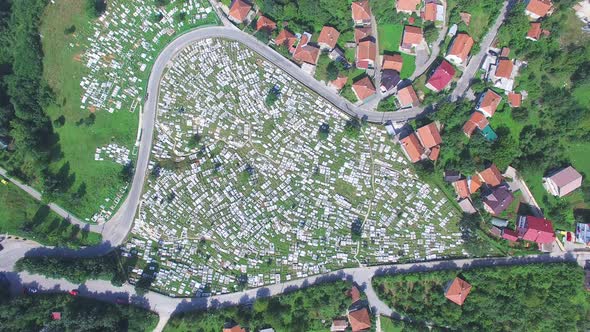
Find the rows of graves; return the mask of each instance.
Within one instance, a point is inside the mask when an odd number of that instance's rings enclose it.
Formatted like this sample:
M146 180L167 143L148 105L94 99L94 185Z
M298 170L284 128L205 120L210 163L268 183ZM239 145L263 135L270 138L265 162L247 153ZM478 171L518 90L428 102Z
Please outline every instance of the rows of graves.
M366 126L359 137L347 134L345 125L348 118L324 100L313 94L289 76L237 42L215 39L197 41L178 54L162 79L156 124L157 136L153 146L149 177L131 240L126 245L126 250L135 252L140 260L131 278L154 275L144 267L159 266L152 287L173 296L203 295L236 291L241 287L254 287L313 275L349 266L442 258L464 254L458 225L459 213L440 191L418 180L402 153L380 126ZM267 101L269 93L278 93L278 99L274 104ZM328 135L320 135L319 128L326 124L330 127Z

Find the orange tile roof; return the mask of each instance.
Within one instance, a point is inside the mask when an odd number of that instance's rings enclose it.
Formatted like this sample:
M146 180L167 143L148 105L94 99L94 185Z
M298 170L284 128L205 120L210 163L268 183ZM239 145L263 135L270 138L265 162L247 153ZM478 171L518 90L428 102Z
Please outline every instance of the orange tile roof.
M393 55L383 55L382 70L390 69L395 70L399 72L401 72L403 64L403 59L401 55L399 54L395 54Z
M397 96L398 100L402 107L403 106L412 105L416 105L419 101L419 100L414 89L411 84L408 86L403 88L399 90L398 91Z
M437 8L437 4L434 2L429 2L424 6L424 10L423 19L427 21L434 21L436 20Z
M276 23L267 17L261 15L258 19L256 23L256 31L263 29L272 30L270 31L275 30L277 26Z
M489 125L489 122L486 117L482 113L478 112L473 112L467 122L464 124L463 129L464 133L470 138L473 132L476 128L477 128L481 130L485 128L485 127Z
M304 34L301 39L298 45L293 54L293 59L300 62L304 62L315 65L319 56L320 51L319 48L307 44L309 40L308 41L308 36Z
M349 292L351 299L352 299L352 303L354 303L359 300L361 299L361 295L359 290L356 286L352 286L352 287Z
M436 146L432 148L431 147L431 151L429 155L428 156L430 160L435 161L437 160L440 154L440 146Z
M519 93L512 93L512 92L508 94L508 102L511 107L520 107L521 105L522 99L522 95Z
M371 19L371 12L369 2L368 0L362 0L364 1L360 1L352 2L351 9L352 7L352 16L354 21L370 21Z
M487 113L490 117L493 116L502 99L502 97L493 91L489 89L488 89L482 98L478 109Z
M417 129L417 134L419 138L421 143L424 147L429 149L442 143L442 140L438 129L435 123L433 122Z
M468 183L467 179L462 179L452 183L453 186L457 194L460 198L466 198L470 196L469 188L468 187Z
M278 45L282 45L288 47L289 49L293 47L293 46L297 40L296 36L292 33L285 29L284 29L279 32L279 33L275 39L275 44Z
M510 79L512 73L513 67L513 62L509 59L499 59L498 64L495 72L495 76L498 77L506 78Z
M482 185L482 181L481 180L478 176L473 176L475 177L471 177L468 182L469 184L469 190L470 194L477 192Z
M351 327L353 332L365 330L371 328L371 322L369 313L366 307L361 309L349 312L348 316Z
M456 35L456 36L450 47L448 55L456 56L462 60L462 62L465 62L474 44L474 41L472 37L465 33L460 33Z
M500 57L508 57L511 51L511 49L507 47L502 47L500 54Z
M230 328L223 328L223 332L246 332L245 328L243 328L238 324Z
M543 17L547 15L553 8L553 4L551 0L530 0L526 8L526 10L539 16L539 17Z
M501 173L498 169L495 164L492 164L491 166L484 170L478 173L479 176L482 181L488 185L492 187L493 187L497 186L501 184L503 180Z
M533 39L533 40L537 40L540 38L542 31L540 22L535 22L530 24L530 28L527 33L527 37Z
M421 0L396 0L396 7L397 11L415 11L417 10L417 6L421 3Z
M375 61L377 51L375 42L372 40L366 40L359 43L356 50L356 59L357 61L361 61L366 60Z
M322 29L318 38L318 44L322 43L328 45L330 49L334 48L335 47L337 42L340 35L340 34L335 28L327 26L324 26Z
M467 297L471 289L471 285L465 281L457 277L453 281L450 285L445 292L445 297L458 305L462 305Z
M355 41L357 44L362 40L367 37L371 36L372 30L370 27L359 27L361 28L356 27L354 32L355 40Z
M244 21L248 15L248 14L252 7L252 5L242 0L234 0L231 5L229 12L229 16L239 21Z
M360 100L363 100L372 95L376 92L375 88L373 84L368 76L365 76L365 77L357 81L352 84L352 89L353 89Z
M423 35L422 28L414 26L406 25L404 28L403 36L402 40L402 44L407 45L417 45L421 43L423 39Z
M346 84L348 80L348 77L344 76L339 76L334 80L330 82L332 86L336 88L337 90L341 90Z
M424 152L424 148L420 143L416 133L412 133L400 141L403 148L406 152L412 162L414 163L421 160L421 157Z

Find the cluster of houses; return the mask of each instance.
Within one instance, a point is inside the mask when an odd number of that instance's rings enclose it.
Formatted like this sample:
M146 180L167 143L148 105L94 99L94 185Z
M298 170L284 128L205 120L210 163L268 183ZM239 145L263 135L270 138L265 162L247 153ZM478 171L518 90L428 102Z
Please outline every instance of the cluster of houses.
M498 137L491 127L488 118L492 117L495 113L502 100L502 97L491 89L486 89L480 96L477 102L475 110L471 115L463 127L463 132L467 137L471 137L473 133L477 130L488 140L493 141Z
M346 317L340 317L333 320L330 330L332 332L341 332L348 331L359 332L371 330L371 314L366 300L361 300L361 292L357 287L353 285L348 294L351 297L352 303L348 308Z
M413 163L415 163L425 159L429 159L435 162L438 158L440 153L440 147L442 143L442 139L439 130L441 125L437 122L433 122L421 127L416 130L416 132L412 132L400 140L401 147L408 159Z

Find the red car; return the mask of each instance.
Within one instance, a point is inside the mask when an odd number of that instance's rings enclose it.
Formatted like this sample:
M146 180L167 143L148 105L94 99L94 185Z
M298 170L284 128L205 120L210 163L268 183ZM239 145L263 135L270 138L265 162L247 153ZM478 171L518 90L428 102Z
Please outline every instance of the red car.
M73 296L75 296L79 295L79 291L76 289L69 291L69 294Z

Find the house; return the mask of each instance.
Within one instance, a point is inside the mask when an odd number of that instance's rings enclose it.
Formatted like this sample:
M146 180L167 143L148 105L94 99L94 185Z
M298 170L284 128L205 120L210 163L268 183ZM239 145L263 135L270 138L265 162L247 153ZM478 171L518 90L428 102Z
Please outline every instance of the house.
M307 43L311 40L311 34L305 32L302 37L293 54L293 60L300 64L305 63L313 65L316 65L318 58L320 54L320 49Z
M422 14L422 18L426 21L439 22L445 22L445 9L443 5L439 3L435 0L427 0L424 6Z
M424 153L424 147L420 143L419 139L416 133L412 132L411 134L400 140L400 142L402 149L406 155L409 160L413 163L415 163L421 160Z
M475 193L481 187L483 183L481 179L477 176L473 176L475 177L470 177L468 178L469 188L471 194Z
M329 83L329 86L333 87L337 90L340 91L346 84L348 80L348 77L346 76L338 76L337 78Z
M513 91L514 79L517 73L518 69L523 63L519 61L515 63L511 60L502 56L498 57L489 54L484 63L484 70L486 70L486 79L492 82L494 86L508 92Z
M541 35L542 31L540 22L534 22L530 24L530 28L527 33L526 39L534 41L538 41Z
M503 238L512 242L516 242L517 241L519 237L517 232L513 230L504 228L502 232L502 238Z
M507 100L508 98L508 103L511 107L516 108L521 106L522 100L522 95L523 94L510 92L508 95Z
M445 182L450 183L460 180L461 178L462 177L460 172L459 171L451 170L445 170L443 175L443 179Z
M386 70L388 69L395 70L400 73L401 73L403 64L403 59L401 55L399 54L389 55L385 54L387 55L383 55L382 64L382 70Z
M334 319L331 326L330 331L333 332L342 332L346 331L347 327L348 327L348 323L346 319Z
M51 316L52 320L57 321L61 320L61 312L52 312Z
M251 4L243 0L233 0L230 6L228 15L228 19L238 24L240 24L248 21L252 7Z
M245 328L242 328L239 324L231 323L226 323L223 329L223 332L246 332Z
M496 111L502 99L502 97L489 88L480 96L476 109L481 112L487 117L492 117Z
M279 33L275 39L275 44L278 46L282 46L286 47L289 51L292 54L295 50L294 46L297 41L297 37L292 33L285 29L284 29L279 32Z
M582 175L576 170L571 166L570 166L556 172L549 176L543 178L543 185L549 193L555 196L562 197L570 193L578 188L582 186Z
M430 149L442 143L442 139L440 135L439 130L435 122L431 123L417 129L417 134L419 139L421 143L425 148Z
M503 178L500 171L498 169L495 164L492 164L491 166L482 171L478 173L479 178L490 187L494 187L499 185L503 182Z
M477 129L481 131L488 126L489 126L489 122L483 113L479 112L473 112L467 122L465 123L463 127L463 131L467 137L471 137L473 132Z
M590 245L590 224L584 223L577 223L576 225L576 229L575 234L576 242L581 243L586 245Z
M504 78L509 79L512 77L512 73L514 66L512 60L505 58L501 59L499 59L496 68L494 75L498 78Z
M375 94L376 90L374 85L368 76L365 76L365 77L353 83L352 88L353 91L358 100L364 100L369 97Z
M474 41L472 37L465 33L458 33L453 40L449 48L448 55L444 58L446 59L456 64L456 65L460 65L467 62L468 57L470 52L474 44Z
M501 213L507 209L514 200L513 194L504 186L499 186L495 188L490 190L484 195L483 200L483 204L486 211L493 215L497 215Z
M402 53L403 52L411 54L415 54L415 48L424 42L423 33L422 28L410 25L406 25L403 32L402 36L402 40L399 49Z
M371 24L371 12L369 2L368 0L364 0L362 1L358 1L352 2L351 6L352 12L352 16L355 26L366 26Z
M397 91L397 98L400 108L413 107L418 105L419 104L419 100L417 95L412 85L409 85Z
M419 6L421 2L421 0L396 0L396 10L398 13L401 12L409 14L416 12L417 12Z
M372 29L369 27L356 27L354 31L355 43L358 44L363 40L371 36L372 32Z
M349 311L348 318L351 328L353 332L367 330L371 328L371 322L369 312L367 308L363 308L353 311Z
M358 289L354 284L348 292L348 294L351 298L351 302L354 303L355 303L361 299L361 294L359 289Z
M455 303L461 306L466 299L471 289L471 285L465 281L458 277L457 277L450 283L449 283L445 290L445 297Z
M386 70L382 70L381 79L381 85L380 87L382 92L385 92L390 90L397 86L401 79L398 71L390 69L384 69Z
M330 51L334 49L337 43L340 34L334 27L324 26L322 29L318 38L318 44L321 50L326 50Z
M453 78L455 74L455 70L451 64L447 61L443 60L430 77L427 82L426 87L433 91L439 92L446 88L449 84Z
M509 223L508 220L495 217L492 217L490 221L492 225L502 228L503 228L507 227Z
M555 235L551 221L542 218L531 216L519 216L517 223L517 230L519 237L527 241L535 242L539 244L543 244L552 243L555 239Z
M256 31L266 30L267 31L274 31L277 27L276 23L270 19L262 15L257 19L256 24Z
M329 58L334 61L339 61L347 65L349 65L345 57L345 53L344 52L340 47L337 46L333 48L328 55Z
M367 69L374 68L375 60L377 55L377 51L375 42L371 39L367 39L360 42L359 43L356 49L356 68Z
M551 0L529 0L529 1L525 9L525 14L531 18L532 20L536 20L540 18L544 17L548 15L551 15L554 10L553 4Z
M469 214L473 214L477 212L473 204L469 198L466 198L459 201L458 200L458 204L463 212L464 213Z
M467 179L462 179L452 183L453 186L458 197L462 198L466 198L470 196L469 188Z

